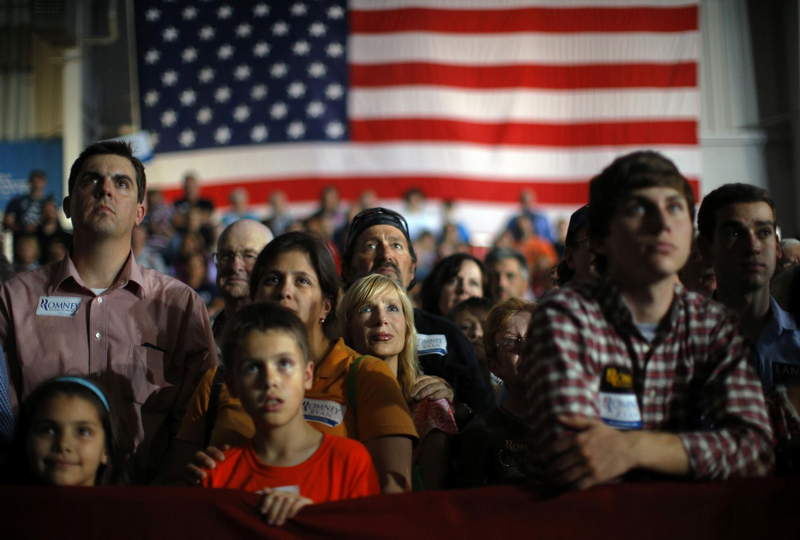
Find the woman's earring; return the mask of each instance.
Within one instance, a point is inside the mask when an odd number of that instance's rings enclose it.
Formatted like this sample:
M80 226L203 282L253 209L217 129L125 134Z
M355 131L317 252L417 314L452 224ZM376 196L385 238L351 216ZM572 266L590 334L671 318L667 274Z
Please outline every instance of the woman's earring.
M320 317L320 324L324 324L326 319L324 318L326 317L322 317L321 319Z

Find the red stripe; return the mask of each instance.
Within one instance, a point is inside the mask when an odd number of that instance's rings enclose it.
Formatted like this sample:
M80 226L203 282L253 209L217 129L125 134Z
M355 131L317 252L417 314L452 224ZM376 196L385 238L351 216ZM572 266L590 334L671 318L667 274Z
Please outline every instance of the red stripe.
M697 124L696 120L676 121L656 121L605 123L559 124L517 123L483 123L421 118L411 119L366 120L350 122L350 137L353 142L378 142L399 141L462 142L492 145L516 145L556 147L636 145L640 146L663 145L697 145Z
M522 189L533 188L537 195L537 201L541 204L581 205L588 201L588 178L571 181L550 181L538 179L527 182L505 182L494 180L470 180L454 177L413 176L409 177L358 177L343 179L321 178L283 179L265 179L261 181L245 183L202 184L202 196L213 200L216 206L227 206L230 192L239 187L244 187L249 191L251 203L263 203L274 190L283 190L291 202L318 201L322 188L335 184L344 200L356 200L364 190L373 190L380 199L399 199L411 187L421 188L428 198L443 200L447 199L493 203L517 203ZM182 196L182 188L163 189L166 199L171 201ZM697 199L698 196L698 179L689 179Z
M407 85L430 85L472 88L531 88L554 89L624 88L656 88L697 87L697 62L666 64L619 64L560 66L542 65L521 65L474 67L419 62L421 63L408 63L365 65L353 64L349 65L351 87L377 87Z
M350 33L365 34L407 32L476 33L503 33L526 32L565 33L590 32L677 32L694 31L698 29L698 6L685 6L681 7L601 8L534 8L495 10L455 10L415 8L372 11L350 10L349 15Z

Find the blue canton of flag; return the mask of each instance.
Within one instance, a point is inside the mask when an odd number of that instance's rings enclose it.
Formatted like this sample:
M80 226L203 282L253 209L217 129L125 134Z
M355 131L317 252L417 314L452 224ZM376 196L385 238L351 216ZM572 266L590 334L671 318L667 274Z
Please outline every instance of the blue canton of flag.
M347 17L343 6L329 2L212 2L136 1L136 25L142 128L151 131L156 153L276 142L345 140L347 136L346 105L346 55Z

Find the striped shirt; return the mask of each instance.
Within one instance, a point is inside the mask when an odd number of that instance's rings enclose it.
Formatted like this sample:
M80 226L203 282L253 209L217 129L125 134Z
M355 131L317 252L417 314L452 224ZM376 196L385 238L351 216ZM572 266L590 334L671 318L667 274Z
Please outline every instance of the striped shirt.
M738 476L762 476L769 473L773 465L772 432L759 379L754 369L747 361L749 350L730 315L723 306L677 286L670 310L657 327L655 339L650 343L640 334L627 307L615 287L605 279L595 283L570 286L554 293L538 305L531 324L530 340L520 365L520 373L526 388L526 417L529 428L529 460L535 480L547 483L546 467L554 457L549 449L554 441L565 436L568 431L556 421L558 415L571 414L600 419L600 380L607 367L632 374L632 385L641 416L642 429L675 433L681 438L690 462L690 476L699 479L721 479Z

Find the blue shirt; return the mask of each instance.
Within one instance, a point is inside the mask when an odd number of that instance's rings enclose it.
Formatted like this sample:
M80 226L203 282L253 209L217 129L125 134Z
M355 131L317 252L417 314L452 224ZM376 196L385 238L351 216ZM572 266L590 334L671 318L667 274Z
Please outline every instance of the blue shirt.
M770 306L772 317L756 342L755 347L758 358L758 368L765 391L769 392L774 389L773 376L773 361L800 365L800 330L793 316L780 308L774 298L770 297Z

